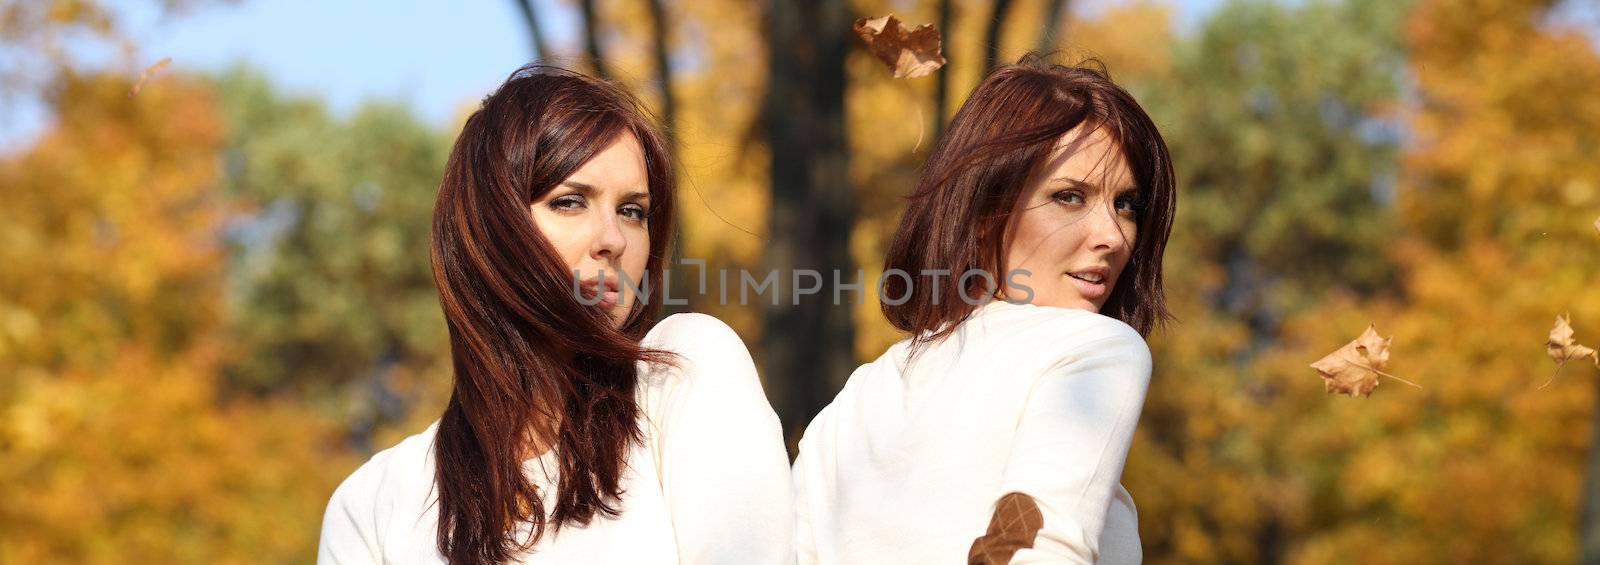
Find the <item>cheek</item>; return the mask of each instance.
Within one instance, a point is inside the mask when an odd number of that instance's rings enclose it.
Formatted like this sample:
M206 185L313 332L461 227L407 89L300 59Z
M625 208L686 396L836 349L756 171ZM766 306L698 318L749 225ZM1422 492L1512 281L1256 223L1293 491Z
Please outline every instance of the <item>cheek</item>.
M1073 250L1078 248L1082 235L1071 219L1046 206L1025 211L1019 216L1011 246L1006 255L1013 269L1020 265L1029 265L1031 270L1037 272L1055 270L1064 266Z
M1129 222L1124 224L1124 232L1127 239L1127 252L1116 255L1116 262L1115 268L1119 271L1117 275L1119 278L1127 273L1127 265L1130 263L1133 251L1136 247L1138 233L1136 224Z
M640 280L642 276L650 254L650 239L647 227L629 228L625 233L627 244L624 256L621 259L621 267L635 280Z
M569 218L558 216L553 212L536 208L532 212L533 222L535 226L563 261L569 270L578 264L585 253L585 228L581 222L574 222Z
M1047 234L1043 229L1044 223L1039 210L1031 209L1022 212L1017 218L1017 223L1012 234L1010 245L1005 254L1009 268L1014 269L1039 263L1041 251L1046 248Z

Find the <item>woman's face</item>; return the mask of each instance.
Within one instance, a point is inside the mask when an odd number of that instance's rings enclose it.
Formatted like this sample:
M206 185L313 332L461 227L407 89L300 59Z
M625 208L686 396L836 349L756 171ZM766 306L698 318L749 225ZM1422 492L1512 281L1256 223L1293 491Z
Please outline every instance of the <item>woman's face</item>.
M1130 258L1137 233L1136 214L1141 205L1129 166L1115 142L1099 128L1085 136L1081 133L1089 127L1081 126L1065 134L1037 175L1029 180L1008 222L1004 249L1005 265L1015 276L1000 273L1006 299L1023 301L1029 293L1020 286L1032 287L1032 304L1083 309L1097 312L1104 306Z
M600 297L599 306L609 313L614 324L620 326L626 319L636 299L634 288L641 286L650 249L650 240L647 222L650 208L647 171L642 147L634 135L625 132L561 183L531 205L532 220L581 282L586 303Z

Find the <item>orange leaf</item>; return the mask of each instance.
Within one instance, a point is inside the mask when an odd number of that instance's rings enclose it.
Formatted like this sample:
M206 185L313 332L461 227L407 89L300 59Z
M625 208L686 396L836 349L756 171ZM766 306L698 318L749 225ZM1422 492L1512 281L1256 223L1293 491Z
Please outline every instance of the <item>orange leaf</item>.
M1594 349L1576 343L1573 337L1574 333L1567 316L1557 316L1555 325L1550 332L1547 344L1547 353L1558 365L1555 375L1537 388L1543 389L1554 381L1568 362L1572 360L1584 357L1589 357L1595 362L1596 366L1600 366L1600 354Z
M1325 381L1327 392L1331 394L1346 394L1350 396L1368 396L1377 387L1379 375L1389 377L1419 388L1423 388L1416 384L1383 372L1389 357L1389 348L1392 338L1382 338L1375 330L1375 326L1370 325L1361 336L1311 365Z
M924 24L908 30L902 26L900 21L892 14L877 18L861 18L855 22L854 29L876 56L890 68L895 78L914 78L928 75L945 64L946 60L941 54L941 34L932 24Z
M131 88L128 95L131 98L137 95L146 81L172 62L170 57L165 57L154 64L146 68L141 74L138 80Z
M1553 360L1563 364L1574 359L1589 357L1595 361L1596 365L1600 367L1600 356L1595 349L1581 345L1576 343L1573 337L1574 331L1570 325L1569 317L1557 316L1556 323L1550 332L1546 350Z

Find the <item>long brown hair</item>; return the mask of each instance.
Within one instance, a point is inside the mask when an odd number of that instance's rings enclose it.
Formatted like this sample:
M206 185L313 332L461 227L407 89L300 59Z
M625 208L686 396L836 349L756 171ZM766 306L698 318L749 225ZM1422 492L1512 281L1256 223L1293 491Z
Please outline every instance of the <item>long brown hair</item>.
M1157 127L1130 94L1110 80L1102 69L1049 64L1040 55L1028 54L1017 63L996 68L976 87L930 154L886 254L885 273L894 268L913 276L935 268L958 274L974 269L991 269L997 280L1004 280L1004 233L1013 209L1032 174L1044 163L1061 137L1081 124L1106 131L1126 157L1144 204L1136 219L1139 230L1126 275L1120 278L1100 313L1119 319L1145 335L1171 316L1165 305L1162 281L1162 257L1171 228L1175 205L1175 177L1170 155ZM900 277L885 277L883 295L909 298L896 305L884 300L882 310L894 327L912 334L919 345L948 334L977 307L962 298L983 294L984 281L974 276L966 288L942 283L937 297L929 284L913 285Z
M652 323L660 301L662 265L671 232L674 176L663 136L634 97L612 84L562 69L530 64L515 71L467 120L449 158L437 198L432 227L431 262L450 338L454 375L453 393L438 425L434 446L440 522L436 537L439 551L453 563L496 563L532 547L550 529L569 524L587 524L596 514L617 515L620 483L630 442L639 441L636 362L670 362L668 353L642 348L639 342ZM573 292L573 274L532 221L529 206L625 133L635 136L643 148L649 183L647 290L619 328L598 307L584 306ZM557 484L553 506L547 507L521 466L534 442L554 449ZM515 540L518 523L532 522L532 538Z

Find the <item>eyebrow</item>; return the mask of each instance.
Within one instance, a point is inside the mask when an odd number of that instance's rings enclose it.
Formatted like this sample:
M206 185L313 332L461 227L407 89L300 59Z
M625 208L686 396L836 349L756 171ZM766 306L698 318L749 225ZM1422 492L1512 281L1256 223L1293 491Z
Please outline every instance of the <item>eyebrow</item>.
M1056 183L1065 183L1073 187L1086 190L1097 191L1101 189L1100 185L1093 184L1082 180L1068 177L1063 177L1054 179L1049 182ZM1136 185L1128 185L1114 191L1119 194L1129 192L1137 192L1140 188Z
M598 191L595 186L581 182L568 180L561 183L561 185L566 186L586 196L591 195ZM642 200L647 200L649 196L648 192L632 191L623 195L622 201L627 202L634 202Z

